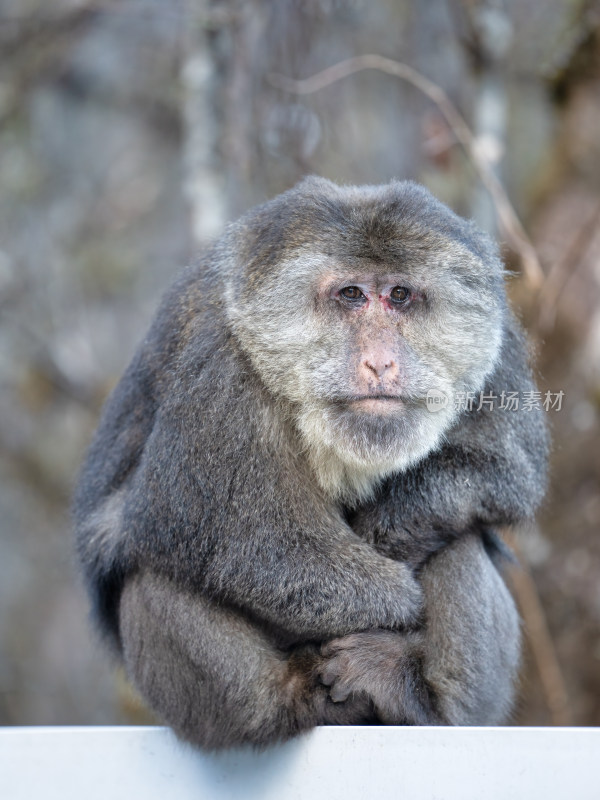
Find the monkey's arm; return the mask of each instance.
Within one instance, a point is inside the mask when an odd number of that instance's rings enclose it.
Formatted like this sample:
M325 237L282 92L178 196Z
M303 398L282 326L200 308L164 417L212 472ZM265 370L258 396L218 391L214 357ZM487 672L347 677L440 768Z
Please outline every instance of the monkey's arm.
M133 572L148 569L186 590L241 609L254 618L285 633L290 641L315 640L373 627L398 629L415 624L422 607L422 590L409 565L384 557L363 541L332 510L300 487L294 494L290 490L290 470L284 473L288 487L274 485L279 464L264 463L259 484L253 464L240 463L222 483L217 476L211 487L197 475L199 471L187 449L187 439L159 420L149 439L141 464L129 482L83 519L80 534L87 576L98 616L108 630L115 629L114 615L124 579Z
M372 627L399 628L414 624L422 607L422 591L409 566L378 554L369 544L361 540L317 493L312 494L293 462L285 463L277 452L264 456L258 444L244 442L243 437L253 435L250 421L243 425L236 448L224 442L219 457L232 462L227 472L221 473L203 472L202 457L192 441L175 428L180 424L177 416L165 418L160 413L138 472L130 490L129 503L124 512L123 530L133 538L135 563L175 581L181 587L243 610L256 619L280 630L294 640L318 640ZM135 500L144 499L145 508Z
M513 600L503 580L487 554L479 536L466 536L455 542L430 560L423 570L422 579L426 600L426 626L422 632L409 634L375 631L354 634L334 641L324 646L321 651L329 660L321 672L324 682L329 685L333 699L343 701L352 693L371 698L381 721L388 724L422 724L489 725L503 723L511 709L519 660L519 619Z
M248 743L261 746L284 740L318 724L362 724L375 721L372 706L367 700L356 699L347 703L331 703L326 688L317 681L317 669L322 660L315 647L308 646L289 651L278 649L266 634L236 611L210 602L199 595L183 590L164 578L150 573L141 573L126 581L120 606L120 635L127 674L154 710L183 738L206 748L228 747Z

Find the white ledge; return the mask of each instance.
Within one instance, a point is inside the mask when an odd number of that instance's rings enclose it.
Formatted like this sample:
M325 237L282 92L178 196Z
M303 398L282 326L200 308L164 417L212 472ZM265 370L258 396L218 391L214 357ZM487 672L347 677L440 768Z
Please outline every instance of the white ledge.
M107 800L131 799L158 800L282 800L306 798L341 800L370 797L380 800L440 800L503 800L525 798L595 800L599 799L600 728L549 728L323 727L288 743L259 753L246 749L214 754L203 753L177 741L170 729L147 727L17 727L0 729L0 795L7 800Z

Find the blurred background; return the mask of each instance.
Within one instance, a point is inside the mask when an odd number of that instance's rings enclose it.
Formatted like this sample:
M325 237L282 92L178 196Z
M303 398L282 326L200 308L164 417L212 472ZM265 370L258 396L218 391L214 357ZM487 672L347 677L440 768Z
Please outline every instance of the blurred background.
M144 333L160 295L177 271L231 218L313 172L340 182L379 183L394 177L417 179L462 215L473 217L500 240L510 273L509 291L534 345L540 390L564 393L560 410L548 411L554 440L551 486L537 526L517 535L525 571L512 574L527 636L516 724L600 725L600 4L586 0L175 0L0 0L0 724L102 724L146 719L142 709L89 630L86 600L73 564L68 506L77 471L103 403ZM334 82L288 83L369 52L406 65L356 71Z

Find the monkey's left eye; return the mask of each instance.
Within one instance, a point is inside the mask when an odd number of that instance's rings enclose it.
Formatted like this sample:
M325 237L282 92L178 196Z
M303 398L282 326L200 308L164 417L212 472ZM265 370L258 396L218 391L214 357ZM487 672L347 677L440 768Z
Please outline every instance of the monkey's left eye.
M390 295L390 299L393 303L398 304L403 304L407 302L410 298L410 290L405 287L397 286L391 290Z
M354 286L349 286L344 288L340 291L340 295L345 299L351 301L362 301L365 297L362 291L358 287Z

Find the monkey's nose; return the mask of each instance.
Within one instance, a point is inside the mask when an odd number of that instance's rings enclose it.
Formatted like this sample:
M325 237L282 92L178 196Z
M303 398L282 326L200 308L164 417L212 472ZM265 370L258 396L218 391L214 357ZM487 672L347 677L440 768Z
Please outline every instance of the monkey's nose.
M379 380L387 372L394 369L396 365L393 359L389 357L369 357L364 360L363 364L367 371L374 374Z

